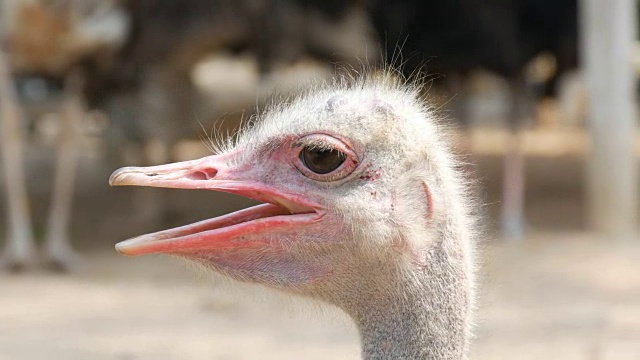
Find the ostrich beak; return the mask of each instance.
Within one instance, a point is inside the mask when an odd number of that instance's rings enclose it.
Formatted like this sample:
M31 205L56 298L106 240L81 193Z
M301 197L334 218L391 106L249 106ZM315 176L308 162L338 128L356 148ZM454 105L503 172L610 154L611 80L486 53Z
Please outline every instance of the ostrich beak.
M228 166L224 160L224 154L195 160L150 167L125 167L114 172L109 179L110 186L143 186L186 189L202 189L233 193L266 203L219 217L172 229L144 235L121 242L116 245L116 251L126 255L139 255L157 253L185 254L226 249L261 247L272 245L274 236L263 236L267 234L288 232L297 227L315 222L322 217L318 204L312 203L300 194L295 194L271 187L259 182L251 169L235 169Z

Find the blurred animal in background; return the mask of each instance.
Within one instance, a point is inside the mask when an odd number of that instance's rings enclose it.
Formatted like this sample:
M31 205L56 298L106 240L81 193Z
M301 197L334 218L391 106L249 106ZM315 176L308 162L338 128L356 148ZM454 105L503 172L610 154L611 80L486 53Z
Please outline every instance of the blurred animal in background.
M451 153L443 129L422 98L418 87L407 85L389 75L375 75L369 78L335 82L275 106L259 117L254 128L244 131L235 143L225 146L219 154L195 160L158 166L122 168L111 175L110 184L223 191L248 197L266 203L216 218L173 229L140 236L115 245L118 251L127 255L159 253L176 255L194 261L235 280L260 284L288 293L309 297L335 305L346 312L356 324L360 333L363 357L369 359L465 359L474 297L473 252L476 232L472 201L467 195L466 184Z
M517 133L524 125L524 118L531 115L530 104L535 96L531 81L527 77L528 65L538 56L545 53L555 58L555 71L542 85L538 95L554 97L560 76L577 67L577 0L491 0L487 1L467 0L437 1L407 0L394 1L372 0L369 6L373 23L380 40L385 46L387 59L402 62L405 73L409 75L417 70L424 70L431 79L444 83L453 95L454 107L457 118L468 124L470 116L468 108L469 104L465 80L474 70L483 69L499 75L508 81L511 96L508 114L508 125L513 133L504 162L502 230L506 238L521 239L524 235L525 228L524 205L524 160Z
M7 242L2 260L4 265L17 270L36 262L36 249L28 204L27 187L30 177L25 170L24 162L26 114L23 101L41 105L39 112L57 112L62 120L50 208L44 247L45 260L55 268L66 269L73 256L69 236L69 220L78 152L77 146L82 125L82 119L86 114L84 87L86 63L91 63L95 68L106 69L127 35L128 19L116 1L89 1L55 0L48 1L9 0L1 2L0 15L0 104L1 148L5 181L8 220L7 225ZM43 78L63 84L63 94L53 101L43 98L46 86L29 86L31 78ZM15 92L17 81L25 85L20 93Z

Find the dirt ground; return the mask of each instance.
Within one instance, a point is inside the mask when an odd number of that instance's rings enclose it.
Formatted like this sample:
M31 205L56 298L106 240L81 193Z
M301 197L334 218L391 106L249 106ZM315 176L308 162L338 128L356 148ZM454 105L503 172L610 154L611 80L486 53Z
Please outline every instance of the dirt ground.
M357 334L348 321L338 314L278 296L266 296L263 289L228 284L185 266L181 261L163 257L128 258L117 255L112 249L115 242L143 232L194 221L246 206L247 202L231 195L153 189L155 195L167 195L171 210L164 225L144 226L132 220L134 192L128 188L110 189L105 182L114 167L85 156L77 194L72 237L82 259L71 274L49 274L42 271L33 271L15 275L0 273L0 360L34 359L357 359L359 351ZM528 164L528 218L531 231L527 239L520 243L508 243L489 235L482 243L482 269L476 333L470 359L560 359L615 360L640 359L640 239L612 240L585 232L581 214L581 163L575 159L531 160ZM499 160L481 159L477 171L488 214L488 235L493 232L499 201ZM30 177L34 195L33 208L40 236L47 204L45 184L38 183L51 169L48 161L33 161Z

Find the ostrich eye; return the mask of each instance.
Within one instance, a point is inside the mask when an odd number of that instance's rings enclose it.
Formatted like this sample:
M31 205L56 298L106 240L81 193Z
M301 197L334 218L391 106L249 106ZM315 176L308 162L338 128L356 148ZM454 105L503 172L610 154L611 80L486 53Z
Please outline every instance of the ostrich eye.
M322 133L313 133L301 137L291 146L293 164L292 165L306 177L313 180L323 182L335 182L345 178L355 170L360 162L360 156L353 149L352 143L346 138L334 136Z
M299 156L302 162L308 169L317 174L327 174L337 169L347 158L346 154L335 149L325 149L314 147L304 147Z

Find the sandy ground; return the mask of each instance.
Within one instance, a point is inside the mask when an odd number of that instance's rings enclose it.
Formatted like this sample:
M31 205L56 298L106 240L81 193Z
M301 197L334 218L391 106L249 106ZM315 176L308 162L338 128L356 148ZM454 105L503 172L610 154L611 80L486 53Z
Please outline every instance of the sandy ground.
M124 258L110 252L100 251L89 254L72 275L54 275L38 272L15 275L0 274L0 359L357 359L359 354L357 334L348 322L332 313L326 316L317 307L285 301L278 296L264 298L265 289L240 287L213 281L176 260L164 257ZM472 347L472 359L640 359L640 242L615 243L584 233L534 234L526 243L494 245L486 247L476 338Z

